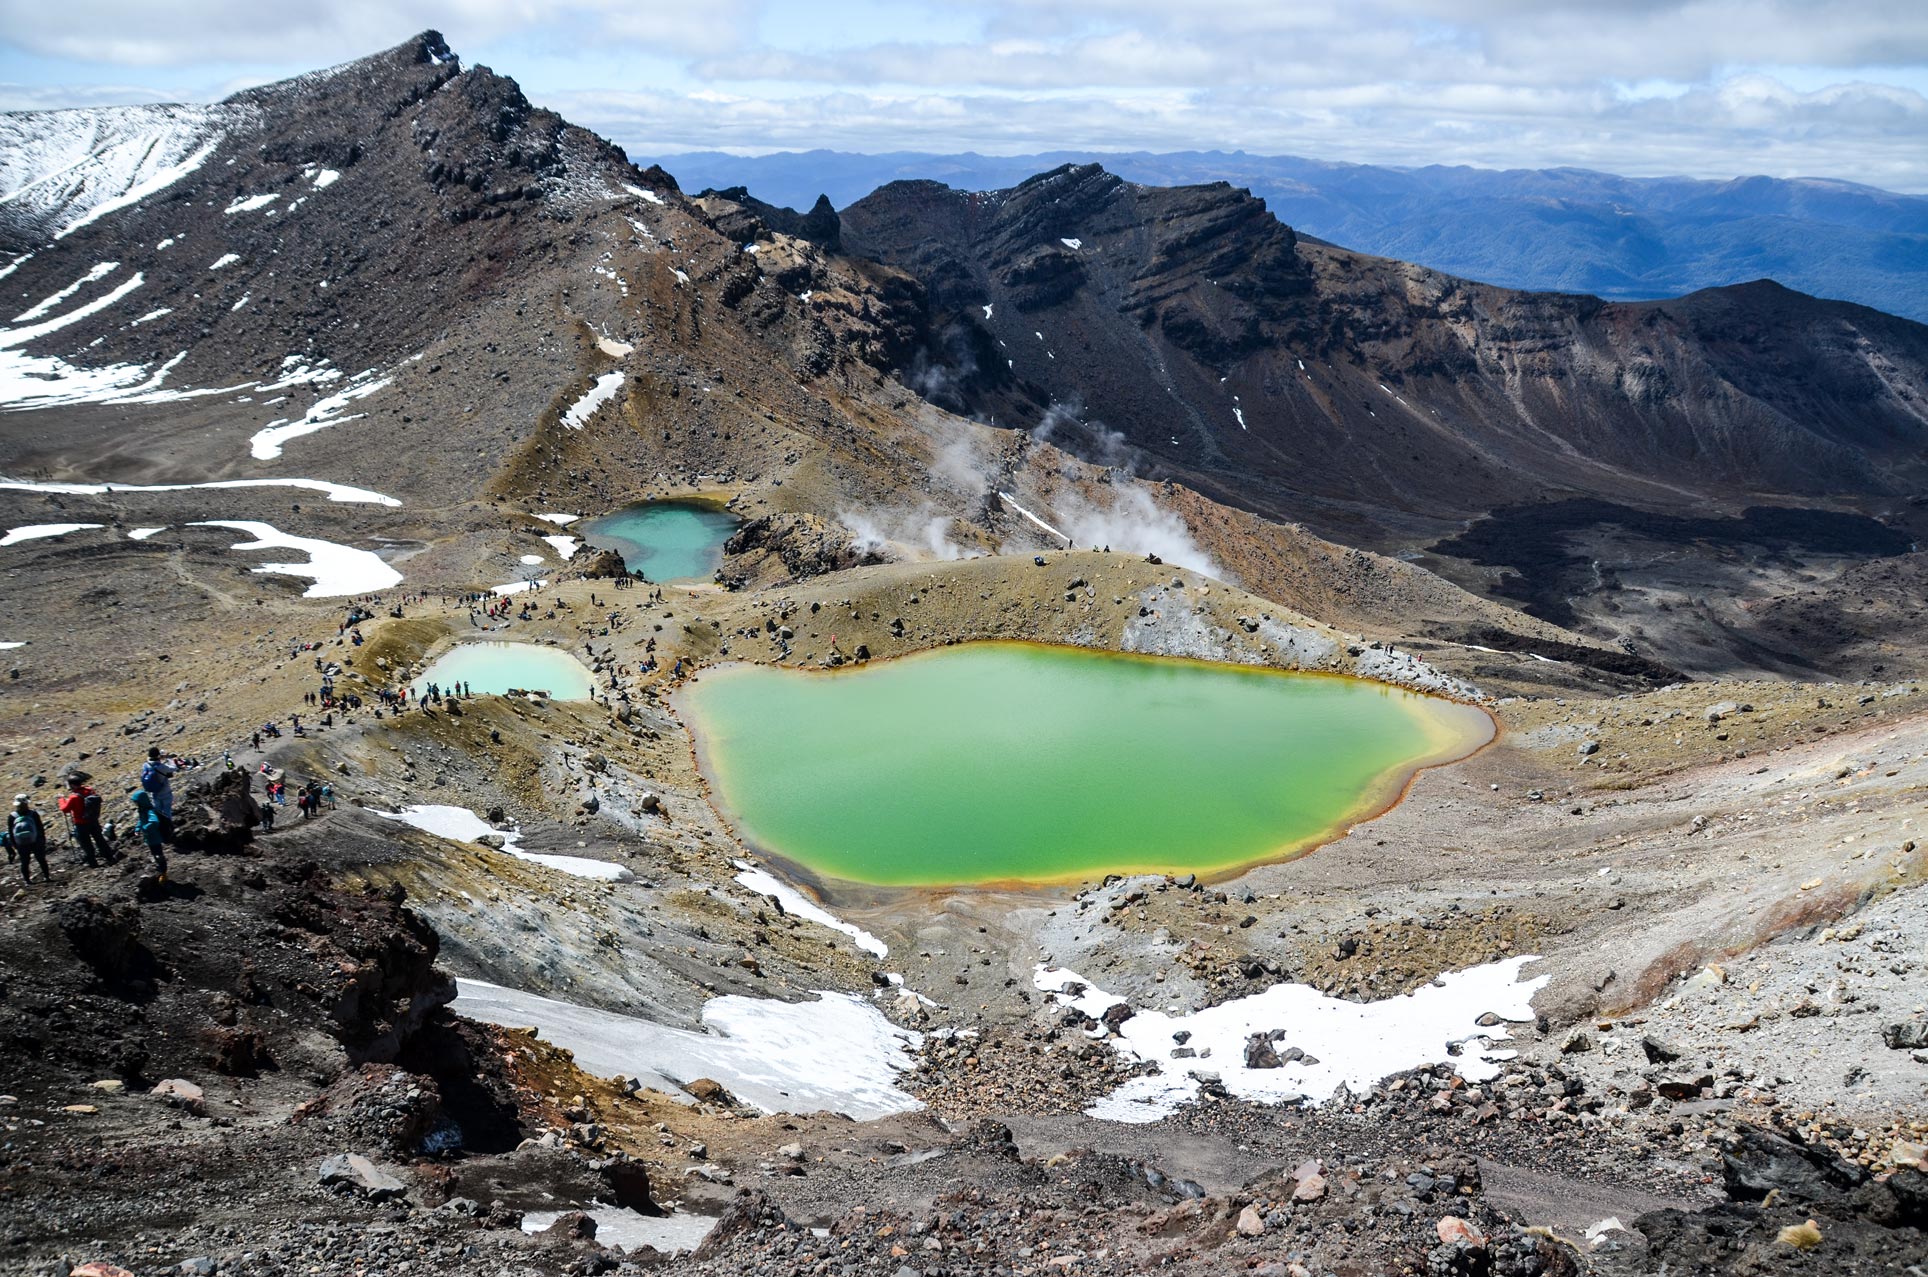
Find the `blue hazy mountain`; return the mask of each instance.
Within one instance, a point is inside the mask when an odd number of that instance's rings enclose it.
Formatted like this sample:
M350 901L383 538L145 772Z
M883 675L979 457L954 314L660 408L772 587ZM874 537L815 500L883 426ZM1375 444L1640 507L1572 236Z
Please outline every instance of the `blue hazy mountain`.
M1632 178L1574 168L1493 170L1463 167L1394 168L1235 152L1111 153L1061 151L1011 157L903 152L871 155L819 150L749 158L712 152L665 156L660 161L688 191L739 186L771 204L806 210L822 193L841 209L892 180L929 178L958 189L1002 189L1065 163L1098 162L1125 179L1159 186L1223 180L1252 189L1281 220L1308 235L1366 252L1412 261L1464 277L1511 287L1584 292L1619 300L1659 298L1764 278L1816 296L1849 300L1919 320L1928 320L1928 199L1844 181L1747 177L1724 181L1683 178Z

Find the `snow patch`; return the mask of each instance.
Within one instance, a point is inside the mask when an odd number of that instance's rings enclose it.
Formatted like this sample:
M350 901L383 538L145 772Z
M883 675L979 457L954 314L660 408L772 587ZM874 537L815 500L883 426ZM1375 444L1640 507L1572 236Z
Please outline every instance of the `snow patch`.
M563 415L562 423L572 429L581 430L599 408L617 394L624 382L624 374L620 372L611 372L598 377L592 388L577 400Z
M208 489L270 487L290 487L325 493L331 501L346 503L370 503L399 508L400 500L369 490L321 480L286 478L229 480L187 484L145 485L57 482L35 482L0 479L0 490L40 491L63 495L101 495L111 493L171 492Z
M861 1122L923 1107L920 1102L897 1086L898 1075L914 1066L908 1051L921 1045L921 1035L892 1025L875 1007L852 995L820 990L815 1001L794 1003L735 995L714 998L702 1005L702 1020L708 1032L686 1030L473 980L459 980L454 1010L471 1018L505 1026L537 1025L544 1039L572 1051L579 1066L601 1076L628 1075L675 1094L681 1082L712 1077L744 1101L770 1113L836 1111Z
M850 936L859 948L881 959L888 955L888 946L872 934L852 924L842 921L788 884L763 869L756 868L744 861L738 860L733 862L740 872L734 876L736 882L759 894L773 896L779 901L785 912L817 923Z
M1286 983L1186 1015L1143 1008L1122 1023L1111 1045L1124 1058L1152 1063L1158 1071L1131 1079L1086 1110L1089 1116L1130 1123L1149 1123L1172 1113L1196 1095L1201 1073L1216 1074L1231 1094L1252 1101L1325 1100L1342 1088L1359 1094L1390 1074L1428 1065L1446 1063L1470 1082L1497 1077L1500 1063L1516 1053L1492 1046L1510 1036L1503 1027L1483 1028L1476 1021L1488 1011L1506 1021L1532 1021L1531 998L1551 977L1520 978L1522 968L1537 957L1521 956L1441 976L1430 985L1403 996L1365 1004L1329 997L1309 985ZM1040 965L1036 969L1034 984L1059 1004L1072 1006L1097 1020L1122 999L1100 989L1074 972ZM1252 1069L1244 1065L1244 1049L1250 1036L1286 1030L1272 1045L1281 1055L1294 1046L1318 1062L1290 1061L1278 1068ZM1176 1032L1190 1033L1185 1045L1200 1055L1174 1060ZM1085 987L1075 995L1065 991L1074 983Z
M340 179L341 175L339 171L331 169L323 169L315 176L312 183L312 188L317 191L326 189Z
M225 215L249 212L265 208L279 198L279 192L242 197L236 197L224 210Z
M1028 521L1060 540L1069 543L1070 539L1066 535L1020 504L1008 493L1000 490L997 494L1001 500L1007 503Z
M625 183L621 186L624 192L658 206L664 206L665 202L659 195L652 191L632 184Z
M548 535L540 538L550 545L560 559L565 562L574 557L581 545L579 538L567 535Z
M59 230L54 237L60 239L119 209L131 206L173 184L198 168L214 151L216 143L210 142L176 163L151 170L119 194L103 201Z
M166 525L151 527L139 527L129 530L128 539L136 541L143 541L166 530Z
M557 513L544 513L534 516L539 519L560 526L565 526L578 520L583 516L579 514Z
M1082 240L1078 238L1061 238L1060 241L1063 245L1073 250L1081 250L1082 246Z
M339 380L343 375L339 370L330 367L326 359L310 364L305 356L291 355L284 358L280 366L280 374L275 381L260 384L257 388L264 393L306 384L319 384Z
M336 597L377 592L399 583L403 575L374 553L323 540L289 535L263 522L247 520L196 521L191 526L222 527L245 533L256 539L234 544L233 550L292 549L310 556L305 563L266 563L252 568L253 572L308 577L313 582L302 596L310 598Z
M0 349L18 347L60 330L111 306L144 284L144 273L137 272L132 277L104 295L56 317L25 327L0 330Z
M63 223L54 238L62 237L120 208L134 204L194 171L211 153L226 127L250 116L250 109L228 106L140 106L9 113L0 117L0 202L47 227Z
M105 525L95 523L56 523L48 524L25 525L10 530L0 537L0 546L8 546L27 541L61 536L79 530L100 528Z
M994 315L994 304L988 303L982 307L983 317L987 321L993 319Z
M582 1208L582 1212L596 1221L596 1244L632 1251L641 1246L648 1246L665 1256L690 1252L700 1245L718 1223L718 1217L674 1211L664 1216L645 1216L620 1206L597 1202ZM567 1212L559 1210L525 1211L520 1228L526 1234L540 1233Z
M223 255L210 265L209 270L214 271L222 269L241 260L237 254L228 253Z
M391 383L388 377L374 378L371 370L361 374L343 390L317 401L299 420L276 419L255 433L250 440L251 456L258 461L281 457L283 442L366 416L360 413L342 415L351 403L380 391Z
M519 557L519 562L526 566L538 566L545 562L541 555L523 555Z

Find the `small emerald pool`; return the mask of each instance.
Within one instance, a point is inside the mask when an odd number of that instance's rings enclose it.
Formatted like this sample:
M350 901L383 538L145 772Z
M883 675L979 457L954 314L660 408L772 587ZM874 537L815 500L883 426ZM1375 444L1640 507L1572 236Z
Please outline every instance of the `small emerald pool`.
M710 579L722 561L724 544L740 525L740 520L716 505L693 501L662 500L635 505L580 524L581 534L590 545L619 552L627 568L657 583Z
M445 689L465 682L474 694L502 695L514 692L545 692L555 700L588 699L593 686L590 671L573 656L557 648L529 643L494 641L461 642L435 658L410 687L419 694L432 682Z
M1363 680L1000 641L962 645L842 671L803 672L746 664L709 670L680 695L718 801L749 843L820 878L902 887L1076 880L1109 873L1184 872L1218 875L1308 849L1395 802L1417 769L1465 757L1493 738L1493 721L1480 709Z

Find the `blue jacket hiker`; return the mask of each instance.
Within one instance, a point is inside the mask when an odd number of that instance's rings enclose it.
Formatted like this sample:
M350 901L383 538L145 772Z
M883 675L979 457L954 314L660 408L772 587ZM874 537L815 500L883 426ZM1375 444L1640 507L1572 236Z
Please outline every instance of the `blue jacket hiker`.
M128 794L137 811L135 828L137 833L143 840L154 863L159 881L165 883L167 878L167 861L164 849L165 835L161 819L150 794L145 790L137 789Z

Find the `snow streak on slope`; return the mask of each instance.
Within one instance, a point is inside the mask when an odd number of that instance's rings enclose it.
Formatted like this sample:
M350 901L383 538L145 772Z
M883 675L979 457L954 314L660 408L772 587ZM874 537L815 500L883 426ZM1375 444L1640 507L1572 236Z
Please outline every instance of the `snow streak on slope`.
M253 572L309 577L314 583L304 591L304 598L338 597L377 592L399 583L403 575L379 558L375 553L320 539L289 535L264 522L245 520L199 520L190 525L234 529L255 539L233 544L232 550L292 549L309 555L307 562L266 562L253 568Z
M345 409L353 402L378 392L390 384L389 377L376 378L372 369L360 374L343 390L319 400L299 420L277 419L255 433L250 439L251 455L258 460L270 460L282 456L282 445L285 441L366 416L360 413L345 413Z
M24 234L47 240L62 237L97 219L167 188L202 165L228 131L249 117L248 108L232 106L140 106L0 114L0 216Z
M581 430L601 406L615 396L624 383L624 373L612 372L599 377L591 389L579 398L563 416L563 423L571 429Z
M495 834L502 838L502 851L513 857L539 864L575 877L612 882L634 881L634 874L623 865L586 857L526 852L519 847L520 831L513 829L499 830L466 808L444 805L414 805L395 813L374 812L386 819L396 820L454 842L471 844L484 835Z
M859 948L879 958L888 956L888 946L871 933L838 918L791 886L765 870L759 869L744 861L738 860L733 862L740 872L734 877L737 882L755 892L776 898L787 913L812 921L850 936Z

